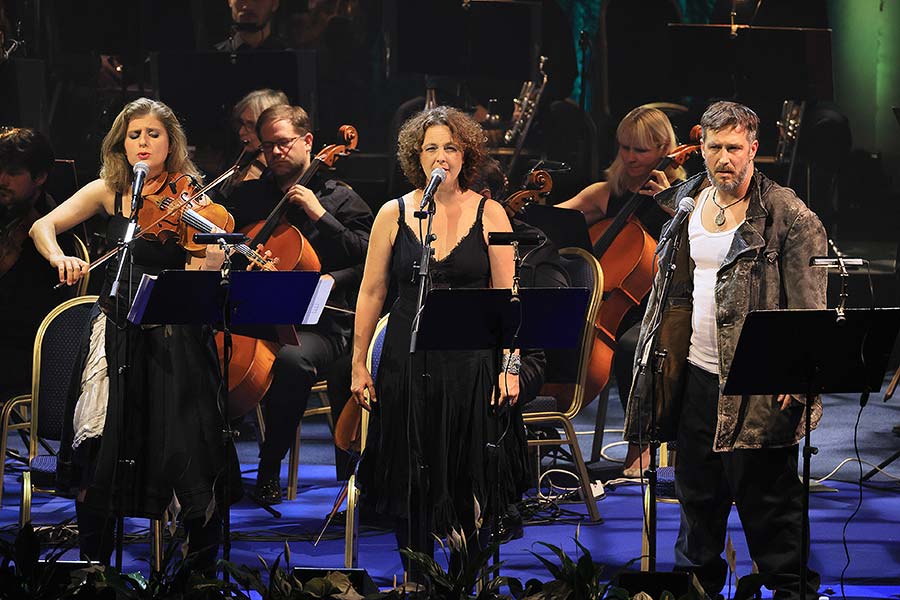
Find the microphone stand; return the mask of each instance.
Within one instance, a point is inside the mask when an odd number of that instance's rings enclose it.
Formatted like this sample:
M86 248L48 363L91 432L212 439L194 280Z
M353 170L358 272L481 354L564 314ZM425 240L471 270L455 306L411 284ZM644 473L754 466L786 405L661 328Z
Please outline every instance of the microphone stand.
M112 498L116 513L115 556L115 567L121 572L123 560L124 528L124 512L122 501L126 489L132 487L135 462L133 457L123 454L126 438L125 429L128 423L126 416L128 403L125 398L128 393L128 386L130 351L128 325L126 324L124 334L125 338L124 363L120 365L116 377L116 384L123 393L119 395L120 408L118 414L116 461ZM112 298L118 312L119 303L117 297L121 279L126 263L132 268L133 257L130 252L138 226L138 216L143 200L140 193L134 194L135 189L132 194L131 212L129 222L124 237L118 243L118 263L116 276L111 285L109 297ZM132 296L129 290L128 305L132 303Z
M658 290L658 298L648 329L648 333L639 352L638 369L628 402L637 402L639 413L643 399L641 395L647 386L651 367L656 374L661 374L667 350L656 350L657 338L672 279L676 268L674 259L683 236L683 229L666 242L665 247L660 254L659 269L664 275ZM654 572L656 568L657 541L656 530L657 512L656 508L657 488L657 452L660 446L655 404L652 389L649 389L650 412L649 435L649 462L646 474L648 482L649 499L646 520L648 543L648 566L650 572Z
M418 220L427 219L426 233L422 241L422 254L418 263L414 265L414 277L418 277L418 287L417 300L411 327L409 353L408 388L410 396L407 400L407 443L412 449L412 437L416 429L413 422L415 411L412 405L413 357L417 349L417 338L419 330L421 313L424 307L428 274L434 250L432 244L437 236L432 233L436 206L433 194L424 195L419 209L413 213ZM408 452L407 513L406 541L411 547L421 542L420 526L424 526L422 509L413 510L413 485L414 471L423 469L418 455ZM426 353L422 372L423 394L427 393L425 387L428 378L427 359ZM417 528L413 527L413 519L418 520ZM420 551L425 548L414 548ZM427 579L421 583L427 584Z
M422 254L418 265L414 267L418 281L418 289L417 302L412 325L409 350L411 354L415 353L420 322L421 312L424 306L426 282L431 260L434 250L431 244L437 238L432 232L435 209L435 202L433 196L424 198L420 210L414 212L414 216L420 220L427 219L426 234L422 241Z
M221 390L217 395L219 411L222 419L222 436L223 468L225 472L222 497L224 506L222 512L223 561L229 561L231 547L230 502L229 445L233 443L234 435L228 415L229 366L233 350L233 343L231 331L230 278L232 264L230 256L231 252L229 246L222 237L217 241L224 254L224 261L220 268L220 291L222 315L223 350L222 370L223 384ZM223 569L223 581L228 582L229 574L227 569ZM215 499L215 488L213 494Z
M138 214L143 202L143 198L138 194L132 198L130 219L124 238L118 242L118 253L119 261L115 278L112 283L109 296L114 299L117 294L123 269L126 261L130 262L131 258L129 251L132 242L138 229Z

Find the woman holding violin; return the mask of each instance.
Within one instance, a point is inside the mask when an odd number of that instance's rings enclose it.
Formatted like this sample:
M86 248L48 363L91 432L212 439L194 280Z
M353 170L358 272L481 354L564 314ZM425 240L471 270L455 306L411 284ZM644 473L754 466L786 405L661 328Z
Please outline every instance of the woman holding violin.
M59 455L58 488L75 496L81 554L94 560L108 563L113 545L114 514L160 518L175 495L181 507L180 517L190 536L190 551L198 553L201 566L212 568L221 534L221 519L216 515L204 525L206 508L224 500L221 492L226 470L233 476L238 466L233 451L226 464L222 447L223 421L216 402L221 380L212 334L208 327L192 325L141 327L128 323L126 316L141 276L169 269L218 269L222 253L186 250L177 235L136 236L115 299L109 296L119 260L108 260L101 298L93 310L90 331L86 331L81 360L76 365ZM144 214L158 215L162 196L171 192L169 183L181 183L199 175L188 155L185 134L170 108L159 101L141 98L124 106L102 142L100 176L32 225L30 233L39 252L58 270L59 281L73 286L85 273L86 263L61 251L56 236L97 214L108 215L107 238L111 243L122 238L131 216L130 193L133 165L141 161L148 166L143 204L137 219L144 231L151 230L152 222L145 222Z
M655 169L676 147L677 143L673 128L667 116L656 108L641 106L630 111L619 123L616 134L618 149L616 157L606 173L607 181L594 183L558 206L583 211L589 227L609 217L614 217L622 211L636 193L647 198L633 211L633 217L652 239L657 240L666 221L671 217L652 199L653 195L669 187L674 180L684 178L684 170L674 163L664 171ZM626 313L615 333L617 342L615 347L614 368L623 410L627 402L632 380L632 369L640 322L645 306L640 297L637 304ZM626 477L640 477L642 466L648 465L646 448L642 462L638 445L633 444L629 446L623 473Z

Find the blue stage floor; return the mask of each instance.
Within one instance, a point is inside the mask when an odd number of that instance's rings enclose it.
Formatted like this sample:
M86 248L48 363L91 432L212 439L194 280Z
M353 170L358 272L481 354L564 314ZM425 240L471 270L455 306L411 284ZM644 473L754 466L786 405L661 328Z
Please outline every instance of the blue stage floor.
M318 546L312 545L340 489L334 475L333 458L326 424L313 421L304 422L299 499L276 506L282 517L276 518L246 499L232 508L231 516L233 533L232 562L258 565L257 555L271 562L283 549L285 540L289 541L293 566L337 568L343 567L343 523L334 523ZM594 525L587 520L583 502L562 505L568 516L526 525L524 538L502 545L503 574L523 579L551 577L530 551L549 555L536 541L548 542L562 547L572 556L576 555L575 536L590 550L595 562L607 565L610 576L641 553L641 487L632 485L606 485L606 496L597 503L604 522ZM884 474L875 478L876 485L862 488L862 505L845 532L850 561L845 577L846 598L900 598L900 485ZM858 505L857 464L845 464L827 484L837 490L815 493L811 497L812 567L822 574L822 593L833 598L841 598L840 577L846 562L842 534L845 524ZM813 474L821 478L853 453L853 428L859 406L853 397L826 397L825 420L812 439L821 451L813 460ZM876 463L900 447L900 439L890 432L892 425L900 422L900 409L875 397L864 411L858 442L864 459ZM379 586L385 587L403 576L392 533L368 529L363 531L359 544L359 566L365 568ZM673 558L672 550L678 526L678 505L659 503L659 570L671 570ZM18 515L20 478L14 463L8 460L0 519L4 536L13 536ZM73 517L72 501L39 494L33 500L33 518L35 525L59 523ZM751 563L735 510L730 521L730 535L737 555L737 574L750 573ZM149 547L145 541L126 544L125 567L129 570L148 570ZM251 489L255 479L255 441L238 444L247 488ZM608 428L621 427L621 409L614 394L610 400ZM588 410L577 422L576 429L592 432L594 413ZM602 460L591 469L593 473L612 473L613 465ZM129 531L146 532L146 520L129 520ZM888 467L888 473L900 474L900 461ZM582 438L582 447L589 455L590 435ZM618 446L607 453L620 457L625 450ZM618 433L607 433L607 443L619 438ZM286 481L286 465L282 471L282 482Z

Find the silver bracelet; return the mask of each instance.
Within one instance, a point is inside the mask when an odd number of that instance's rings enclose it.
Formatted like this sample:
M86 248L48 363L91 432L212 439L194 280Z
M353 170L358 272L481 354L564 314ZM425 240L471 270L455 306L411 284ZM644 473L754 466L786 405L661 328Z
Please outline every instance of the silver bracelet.
M521 361L521 356L519 355L508 353L503 353L501 361L501 372L513 375L518 375L520 371Z

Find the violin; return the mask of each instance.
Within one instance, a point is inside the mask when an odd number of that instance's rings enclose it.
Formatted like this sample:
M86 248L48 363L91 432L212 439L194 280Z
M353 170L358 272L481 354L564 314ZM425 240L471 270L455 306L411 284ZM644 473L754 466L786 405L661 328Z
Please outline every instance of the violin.
M203 195L197 194L190 195L194 188L194 183L189 175L176 173L164 173L155 188L142 196L143 201L138 213L138 224L142 237L159 239L162 243L175 238L179 246L192 254L205 250L206 245L193 243L193 233L211 233L217 229L231 232L234 228L234 219L222 205L211 203L201 206L197 200Z
M542 204L552 189L553 184L551 176L547 171L538 169L530 172L526 183L525 188L512 194L501 202L509 218L515 218L527 204L534 202Z
M9 222L9 228L5 231L0 231L0 277L6 274L16 263L21 255L24 243L28 238L28 234L29 230L33 224L40 216L34 207L31 207L29 211L16 222Z
M155 238L163 242L175 238L178 245L190 253L199 253L206 249L206 245L193 242L193 233L213 233L217 231L233 232L234 219L224 206L215 203L199 204L208 186L191 194L196 184L189 175L177 173L164 173L159 182L148 194L142 196L142 202L138 214L139 231L135 238ZM233 249L243 255L253 264L267 270L274 270L274 260L253 250L245 244L235 244ZM116 247L92 262L88 270L90 272L118 254L120 248ZM65 283L59 283L53 289L61 288Z

